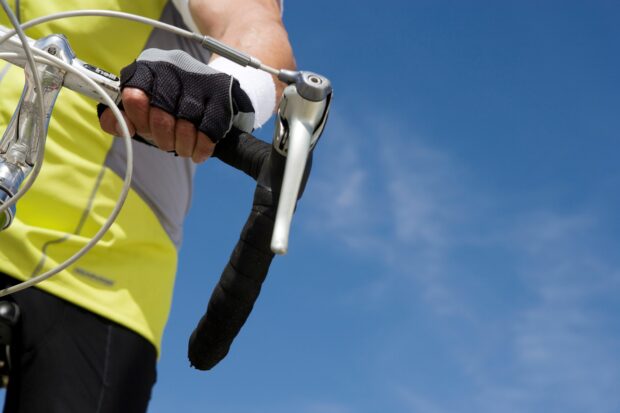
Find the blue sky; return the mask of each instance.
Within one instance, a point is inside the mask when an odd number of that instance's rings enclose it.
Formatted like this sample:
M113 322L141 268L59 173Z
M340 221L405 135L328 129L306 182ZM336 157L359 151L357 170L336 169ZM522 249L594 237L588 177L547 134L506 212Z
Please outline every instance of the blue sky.
M202 311L245 219L253 185L244 177L212 161L199 171L197 194L187 227L175 299L164 345L151 412L297 413L620 412L620 325L618 319L620 288L619 151L620 41L620 3L611 1L585 2L334 1L286 2L285 17L300 67L328 75L334 83L335 97L331 120L316 152L314 174L294 222L290 253L276 260L255 310L228 357L210 373L189 370L185 356L187 339ZM260 135L270 141L269 129Z
M488 413L614 413L620 411L620 325L618 321L620 286L620 170L618 166L620 113L620 3L616 1L573 2L421 1L316 0L312 2L285 2L285 19L300 67L327 75L334 83L335 99L329 125L316 151L313 175L295 218L289 254L276 259L255 310L227 358L209 373L190 369L186 354L188 337L201 315L249 211L253 186L249 179L214 160L199 169L194 203L187 223L176 290L150 413ZM269 126L258 135L271 141Z

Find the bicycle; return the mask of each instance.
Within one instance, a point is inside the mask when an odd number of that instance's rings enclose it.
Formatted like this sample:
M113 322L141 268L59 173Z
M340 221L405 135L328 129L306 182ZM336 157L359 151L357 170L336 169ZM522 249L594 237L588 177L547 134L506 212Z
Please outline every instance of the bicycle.
M247 319L257 298L275 254L285 254L288 249L288 237L295 207L304 190L310 171L313 150L325 127L333 94L331 84L327 78L310 72L281 70L268 67L256 59L207 36L198 35L160 22L124 13L99 10L88 10L60 13L29 21L20 26L4 0L0 0L15 29L9 30L0 26L0 57L25 69L26 84L19 104L0 142L0 231L10 226L17 212L15 204L31 186L40 171L44 151L47 128L56 97L63 86L110 106L121 127L121 133L128 156L122 192L111 214L89 243L56 268L22 283L0 291L0 297L22 290L43 281L71 265L96 244L110 227L118 214L130 188L133 164L132 159L131 137L121 114L116 105L120 100L119 80L115 75L81 61L73 53L66 38L61 35L52 35L35 41L24 36L23 29L57 19L84 16L103 16L133 20L170 31L198 42L205 48L239 64L268 72L287 84L277 112L273 143L269 145L249 134L226 139L219 143L213 156L247 174L257 182L251 211L237 244L211 296L207 309L190 338L188 352L191 365L202 370L210 369L226 356L234 339Z

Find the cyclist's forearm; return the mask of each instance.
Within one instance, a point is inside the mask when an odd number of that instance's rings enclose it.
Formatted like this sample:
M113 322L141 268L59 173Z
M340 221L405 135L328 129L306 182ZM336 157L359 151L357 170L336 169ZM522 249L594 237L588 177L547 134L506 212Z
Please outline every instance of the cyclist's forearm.
M279 5L276 0L190 0L189 5L195 22L201 32L260 59L264 63L276 68L295 69L295 62L287 33L281 21ZM276 96L280 96L281 92L285 85L275 79L276 85Z

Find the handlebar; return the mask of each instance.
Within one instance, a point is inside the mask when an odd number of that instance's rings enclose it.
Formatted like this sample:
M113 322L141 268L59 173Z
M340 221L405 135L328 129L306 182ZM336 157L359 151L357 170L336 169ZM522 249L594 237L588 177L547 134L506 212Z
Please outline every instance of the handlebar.
M310 173L313 150L324 128L331 98L331 86L328 80L318 75L303 71L285 90L277 113L273 144L269 145L248 134L242 134L238 139L225 139L216 146L214 156L231 166L244 172L257 181L251 212L228 262L212 294L206 311L190 337L187 356L194 367L201 370L209 370L226 356L234 339L246 321L257 299L275 253L284 255L288 248L288 235L293 214L298 200L302 195Z
M285 189L279 205L274 234L271 247L275 253L284 254L288 251L288 238L296 197L304 167L309 152L314 146L322 133L328 114L332 91L330 81L315 73L281 70L277 72L279 79L289 84L283 95L277 116L274 142L281 154L288 157L283 178ZM66 73L61 85L102 103L106 103L99 92L91 86L94 81L117 104L120 100L120 81L117 76L80 60L74 55L64 35L51 35L36 42L28 38L28 43L39 56L43 58L60 54L68 57L67 62L75 70ZM26 64L21 41L13 35L0 45L0 53L13 53L14 55L4 59L23 68ZM0 230L8 228L15 212L2 208L4 202L13 195L17 189L14 184L8 189L8 182L4 188L8 195L4 195L5 199L0 198ZM206 47L212 46L218 53L230 49L234 57L238 59L231 48L223 46L211 38L201 39L201 44ZM11 138L5 134L0 143L0 163L3 154L7 153ZM11 32L0 25L0 38ZM3 185L2 171L0 173L0 190ZM48 107L48 116L51 112L53 101ZM36 148L39 144L35 142L29 146ZM88 77L92 82L85 82L83 77ZM248 62L257 61L248 57ZM33 161L29 159L28 164L32 165ZM265 66L258 62L259 67ZM25 177L29 171L24 171Z
M280 184L285 162L284 158L268 144L248 134L243 134L236 139L225 140L216 146L214 156L252 177L257 183L253 199L252 209L234 249L211 296L205 313L198 323L189 340L188 355L191 365L200 370L209 370L226 356L232 343L247 319L259 294L275 253L270 250L270 235L273 229L280 190Z
M231 344L248 317L257 298L275 253L284 254L288 249L288 237L292 218L297 202L304 190L309 174L313 150L325 126L333 91L328 79L313 73L271 69L255 59L207 37L190 34L203 45L234 61L276 74L281 81L288 83L279 105L273 143L270 145L248 134L222 140L216 147L214 157L244 172L257 181L252 209L238 242L213 292L206 311L190 338L188 353L191 364L201 370L210 369L228 353ZM37 69L53 67L59 56L64 62L64 70L52 71L60 80L51 92L44 88L43 92L32 86L27 79L24 93L9 127L0 141L0 231L10 225L15 213L14 203L18 189L34 164L43 157L37 155L43 148L47 125L44 131L10 126L26 119L34 125L37 112L31 110L19 117L26 108L32 106L37 93L49 94L45 100L46 118L49 119L58 90L63 86L103 103L120 101L120 81L116 76L77 59L63 35L52 35L35 41L31 39L26 40L37 56ZM28 70L22 43L15 35L0 43L0 57ZM17 149L27 151L27 155L18 160L12 155ZM12 32L0 25L0 38L9 36ZM37 134L43 136L41 145L37 138ZM9 290L2 290L0 296L7 294ZM102 89L107 96L101 96Z
M115 75L97 67L84 62L77 58L69 45L64 35L56 34L46 38L54 39L59 37L64 40L61 44L56 41L46 47L36 44L35 40L28 38L28 43L33 50L40 50L55 57L61 53L65 53L71 57L71 64L76 70L89 78L105 90L110 97L117 103L120 101L120 79ZM13 53L16 55L4 57L3 59L19 67L24 68L27 63L21 42L17 35L13 35L0 44L0 53ZM65 76L63 82L63 86L101 103L105 103L100 94L80 77L74 73L68 72ZM0 26L0 38L13 32L5 27Z

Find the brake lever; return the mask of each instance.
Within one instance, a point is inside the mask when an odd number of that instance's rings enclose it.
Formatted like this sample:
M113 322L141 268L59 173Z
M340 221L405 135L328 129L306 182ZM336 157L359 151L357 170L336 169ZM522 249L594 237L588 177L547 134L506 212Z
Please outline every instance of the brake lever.
M289 84L284 91L277 113L273 142L272 157L278 155L286 158L284 170L282 177L276 217L271 242L271 249L274 253L282 255L288 251L289 236L292 219L309 158L324 129L327 120L333 92L330 81L326 78L315 73L303 71L297 72L281 70L278 77Z

